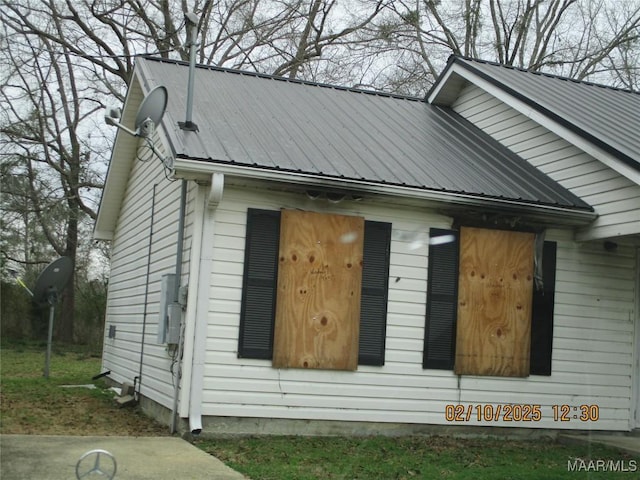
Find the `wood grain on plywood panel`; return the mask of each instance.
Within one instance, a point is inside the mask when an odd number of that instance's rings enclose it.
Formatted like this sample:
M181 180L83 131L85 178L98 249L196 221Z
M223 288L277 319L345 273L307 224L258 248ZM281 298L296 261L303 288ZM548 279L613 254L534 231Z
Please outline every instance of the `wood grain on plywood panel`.
M364 219L360 217L325 214L293 210L283 210L281 216L279 261L273 365L278 368L311 368L355 370L357 365L363 249Z
M460 256L455 370L455 374L511 376L527 376L529 372L534 245L534 234L529 233L462 227L460 237Z

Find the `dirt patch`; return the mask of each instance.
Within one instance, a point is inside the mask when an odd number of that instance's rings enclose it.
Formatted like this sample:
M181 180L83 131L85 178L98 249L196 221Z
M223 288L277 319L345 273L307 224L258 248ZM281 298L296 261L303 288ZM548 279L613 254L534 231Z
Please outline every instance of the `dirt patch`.
M0 430L5 434L76 435L111 435L146 436L169 435L169 428L159 424L143 414L137 407L118 408L113 404L113 400L106 398L96 398L87 392L75 391L64 395L51 395L47 402L34 401L5 394L0 394L2 417Z

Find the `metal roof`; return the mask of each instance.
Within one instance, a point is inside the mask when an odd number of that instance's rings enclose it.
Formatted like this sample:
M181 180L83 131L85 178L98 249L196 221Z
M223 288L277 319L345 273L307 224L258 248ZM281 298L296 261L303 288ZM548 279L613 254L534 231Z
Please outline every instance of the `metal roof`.
M197 133L181 131L176 123L185 120L188 66L182 62L145 58L137 60L137 68L148 89L161 84L169 90L169 100L163 124L176 157L229 165L249 166L276 171L305 173L331 178L473 195L480 197L516 200L528 203L592 211L590 206L448 108L431 105L424 100L299 81L245 72L209 67L196 67L193 121L200 128Z
M458 65L478 75L534 108L538 111L604 149L632 168L640 171L640 93L552 75L520 69L491 62L460 57L451 56L446 71L453 65ZM437 82L429 94L438 88Z

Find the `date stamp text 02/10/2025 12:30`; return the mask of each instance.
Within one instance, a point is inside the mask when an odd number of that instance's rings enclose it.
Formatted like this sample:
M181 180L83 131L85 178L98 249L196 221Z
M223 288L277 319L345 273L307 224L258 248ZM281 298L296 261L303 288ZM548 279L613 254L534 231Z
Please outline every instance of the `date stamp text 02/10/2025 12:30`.
M445 408L445 420L449 422L537 422L549 417L556 422L568 422L572 421L587 422L596 422L599 418L599 406L594 404L571 405L567 404L544 406L537 404L447 404Z

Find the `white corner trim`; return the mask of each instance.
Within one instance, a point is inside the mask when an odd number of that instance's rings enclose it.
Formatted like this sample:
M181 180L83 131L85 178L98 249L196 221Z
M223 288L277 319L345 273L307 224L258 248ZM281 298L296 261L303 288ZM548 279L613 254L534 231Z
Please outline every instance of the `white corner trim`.
M183 352L181 370L180 398L178 412L179 417L186 418L189 413L190 396L191 392L192 364L194 344L194 334L197 311L197 294L199 275L202 235L203 224L202 219L204 214L207 195L207 187L198 185L196 191L194 202L194 213L193 230L191 238L191 247L189 261L189 268L187 305L184 317L185 322Z

